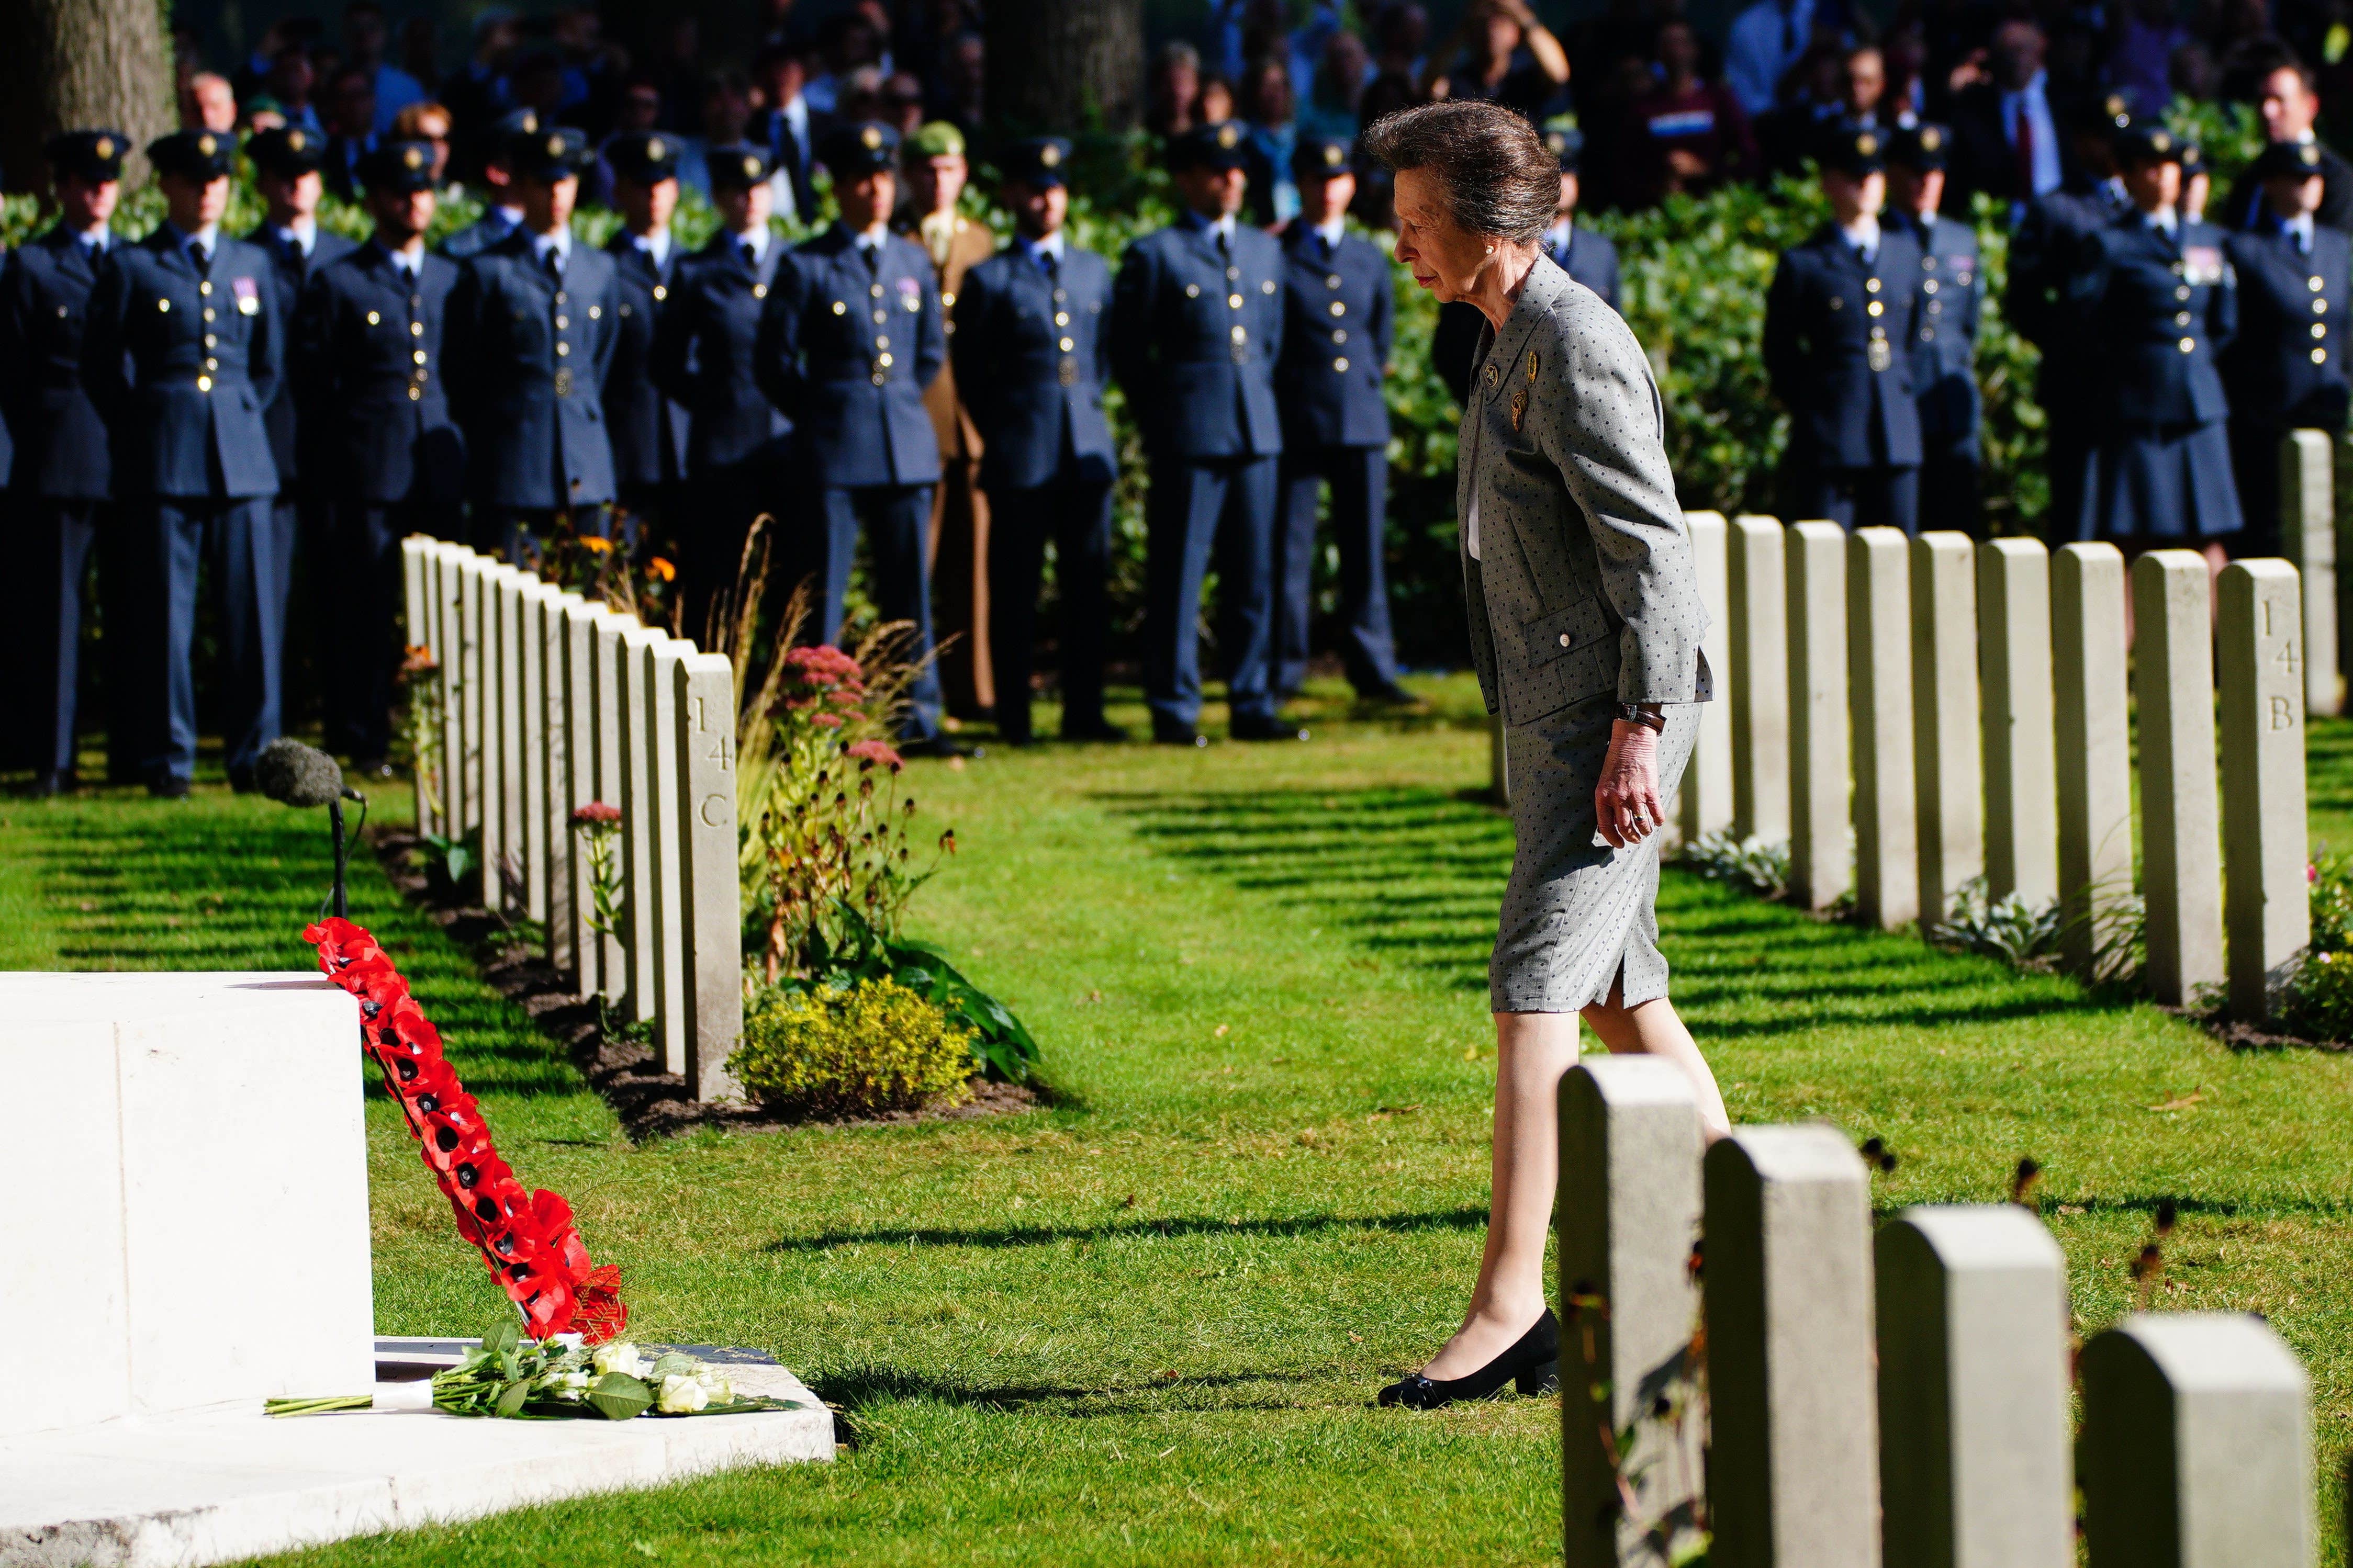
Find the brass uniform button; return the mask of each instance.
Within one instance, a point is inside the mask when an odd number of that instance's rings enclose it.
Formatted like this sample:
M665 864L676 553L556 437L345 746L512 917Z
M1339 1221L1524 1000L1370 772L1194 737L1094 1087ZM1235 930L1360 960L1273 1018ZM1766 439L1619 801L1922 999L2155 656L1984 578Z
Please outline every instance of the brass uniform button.
M380 324L381 319L379 312L371 310L367 314L366 319L367 324L372 327ZM212 312L208 308L205 312L205 316L207 321L212 320Z
M667 291L666 286L658 284L652 288L652 297L657 303L666 300Z
M879 387L886 384L888 377L885 372L880 368L876 368L872 373L871 378L872 384Z
M1068 326L1070 320L1067 312L1057 311L1054 316L1054 324L1059 327Z
M207 393L211 390L212 384L211 378L207 375L201 375L197 378L196 386L200 393Z
M1226 276L1229 280L1239 280L1240 274L1239 268L1229 266L1226 270Z
M1335 274L1326 276L1325 282L1328 289L1336 289L1342 286L1342 279Z
M887 321L887 312L878 310L871 312L871 318L874 323L878 325L881 324Z
M1933 342L1935 337L1934 329L1924 329L1921 335L1922 342Z
M890 346L890 340L887 335L877 335L873 342L877 350L887 350Z
M1831 296L1828 302L1829 308L1832 310L1838 310L1842 309L1842 299L1838 296Z
M424 330L422 321L411 321L410 328L412 336L421 337Z
M1261 281L1261 294L1271 296L1275 292L1276 284L1271 279Z
M569 322L567 317L562 314L557 314L554 319L554 325L557 330L561 331L568 329Z
M215 334L208 332L204 335L204 344L208 350L216 346L216 338Z
M2179 342L2178 346L2179 352L2185 354L2193 353L2195 345L2195 339L2184 336Z
M560 289L554 296L554 302L558 306L564 306L567 301L567 294Z
M213 286L208 279L199 283L199 291L201 295L209 296L213 291Z
M1187 284L1185 293L1187 299L1198 298L1201 290L1198 284Z
M1247 330L1239 324L1230 329L1231 341L1238 345L1247 341Z
M2311 336L2316 340L2325 339L2327 332L2326 325L2317 321L2311 325Z
M1335 329L1331 334L1331 341L1335 344L1344 344L1347 340L1347 334L1345 329Z
M2316 315L2325 315L2327 309L2327 302L2326 299L2316 299L2312 301L2313 312Z
M414 363L420 366L427 363L427 356L425 351L419 349L413 352Z
M1938 285L1935 279L1929 279L1923 283L1923 292L1933 297L1937 291Z
M944 291L942 295L942 303L944 308L953 309L956 297L953 292ZM960 229L964 227L964 224L960 221L958 226Z
M568 368L559 368L555 373L554 378L554 391L558 397L568 397L572 389L572 376Z
M594 321L601 319L601 306L593 304L589 308L588 315L590 321ZM755 295L761 290L755 288Z
M2177 313L2175 322L2178 327L2188 327L2190 323L2191 318L2190 313L2185 310Z
M208 357L205 362L205 369L208 372L216 371L217 367L216 359Z
M2311 363L2316 365L2325 364L2327 358L2327 353L2325 349L2316 347L2311 351Z
M566 342L559 342L555 346L555 353L560 357L569 356L570 345Z
M1866 279L1865 289L1867 293L1875 294L1881 290L1882 284L1879 279L1873 277Z
M171 308L171 300L158 298L157 304L159 313L168 313Z
M2188 300L2190 297L2190 289L2185 286L2177 287L2175 291L2177 300Z
M1883 305L1880 300L1873 300L1867 303L1866 310L1869 316L1875 318L1883 313Z
M1332 367L1335 373L1346 373L1349 362L1344 357L1334 358Z
M892 355L886 351L878 354L876 363L880 368L887 370L894 363Z
M1329 306L1329 313L1335 318L1345 316L1346 309L1345 302L1336 300L1332 301Z
M838 316L845 314L847 310L846 301L837 300L832 303L832 312Z
M1057 287L1052 293L1052 299L1059 304L1064 302L1067 299L1066 290Z
M2324 289L2324 279L2318 276L2308 277L2308 287L2311 291L2317 292Z
M422 392L418 385L412 384L407 389L407 395L412 402L421 400Z
M1228 302L1230 309L1239 310L1242 307L1243 300L1241 295L1237 293L1229 295Z
M765 300L768 291L767 284L756 283L753 286L752 294L755 300ZM592 308L592 318L596 314Z
M877 282L870 285L870 296L875 299L881 299L884 291L881 284Z

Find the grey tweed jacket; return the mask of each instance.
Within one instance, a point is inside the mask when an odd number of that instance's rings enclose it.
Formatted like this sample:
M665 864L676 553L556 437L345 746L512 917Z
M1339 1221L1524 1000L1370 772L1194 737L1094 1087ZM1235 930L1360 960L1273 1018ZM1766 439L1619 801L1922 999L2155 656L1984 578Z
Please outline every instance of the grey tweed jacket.
M1486 329L1461 429L1457 517L1464 520L1462 555L1473 657L1488 710L1522 727L1604 693L1621 702L1686 703L1711 700L1713 680L1699 647L1708 623L1665 449L1662 398L1642 350L1621 316L1541 255L1501 331ZM1468 521L1475 493L1481 559L1470 557Z

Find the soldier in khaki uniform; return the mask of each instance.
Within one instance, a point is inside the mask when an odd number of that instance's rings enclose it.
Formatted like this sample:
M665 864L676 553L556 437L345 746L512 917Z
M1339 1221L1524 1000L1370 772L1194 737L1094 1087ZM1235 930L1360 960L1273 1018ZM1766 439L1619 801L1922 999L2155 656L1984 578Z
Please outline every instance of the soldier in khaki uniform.
M973 418L958 395L953 368L944 368L923 395L941 453L942 478L934 493L926 551L932 564L940 671L947 710L961 720L983 717L995 706L987 614L988 501L976 483L983 443ZM934 121L920 128L905 145L903 160L910 188L909 235L926 250L937 272L943 309L952 312L966 270L994 254L995 237L987 226L959 215L956 205L968 174L965 140L955 125Z

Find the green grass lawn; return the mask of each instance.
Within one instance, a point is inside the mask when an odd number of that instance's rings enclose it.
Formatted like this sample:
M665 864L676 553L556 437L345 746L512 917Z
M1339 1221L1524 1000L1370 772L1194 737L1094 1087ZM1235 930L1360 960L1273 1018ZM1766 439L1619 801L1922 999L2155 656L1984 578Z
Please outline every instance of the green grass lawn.
M1443 718L1395 727L1321 716L1309 746L1050 749L912 773L927 817L955 826L965 849L920 900L915 925L1020 1012L1045 1046L1054 1108L987 1122L691 1137L633 1148L572 1069L369 865L358 871L353 908L403 963L523 1180L567 1194L596 1257L621 1263L639 1333L772 1351L842 1409L853 1443L836 1464L748 1474L328 1548L331 1563L1532 1563L1556 1560L1557 1408L1546 1399L1415 1415L1367 1407L1377 1386L1423 1360L1458 1321L1482 1243L1493 1046L1483 997L1485 952L1511 849L1508 824L1477 801L1487 750L1459 678L1439 684ZM2021 1155L2043 1163L2045 1214L2071 1258L2079 1328L2091 1333L2130 1306L2128 1269L2160 1197L2179 1202L2161 1305L2265 1311L2313 1370L2324 1518L2335 1519L2338 1459L2353 1442L2353 1058L2306 1051L2234 1054L2150 1006L2089 1004L2073 984L1808 919L1670 872L1660 909L1678 998L1743 1121L1829 1118L1900 1155L1878 1204L1997 1200ZM324 877L322 819L206 786L185 804L112 795L0 804L0 967L309 967L300 933ZM472 1331L501 1308L381 1098L370 1117L378 1327L386 1333ZM2315 831L2353 847L2353 722L2315 735Z

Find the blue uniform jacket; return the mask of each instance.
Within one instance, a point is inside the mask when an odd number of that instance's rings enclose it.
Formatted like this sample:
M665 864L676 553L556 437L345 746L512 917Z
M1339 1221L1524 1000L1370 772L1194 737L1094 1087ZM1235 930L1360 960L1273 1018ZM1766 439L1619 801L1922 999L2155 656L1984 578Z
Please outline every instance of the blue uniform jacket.
M2083 339L2084 321L2069 305L2069 288L2096 232L2132 208L2119 187L2112 183L2078 181L2035 200L2029 207L2011 241L2002 313L2018 332L2042 352L2037 376L2037 402L2061 417L2087 414L2081 405L2093 377Z
M1277 455L1282 440L1272 373L1282 344L1284 312L1281 291L1286 263L1275 239L1244 224L1236 225L1229 260L1223 260L1205 223L1189 214L1176 225L1134 241L1125 253L1114 283L1111 357L1154 455L1195 459ZM968 395L978 401L987 392L976 387Z
M1909 359L1923 274L1917 244L1892 224L1883 228L1873 265L1867 266L1841 231L1827 223L1809 241L1784 253L1768 292L1763 346L1766 367L1775 393L1792 412L1792 455L1817 467L1835 468L1917 465L1923 453Z
M822 489L931 484L941 476L938 445L922 394L945 362L945 333L934 268L923 248L894 235L885 238L879 262L871 268L848 230L839 226L795 248L779 267L763 308L755 347L757 375L771 402L794 424L800 446Z
M974 390L965 404L984 440L978 483L991 491L1032 488L1063 476L1106 480L1116 475L1116 452L1102 404L1110 372L1111 269L1101 257L1066 242L1057 280L1050 280L1017 242L968 269L958 294L951 344L958 386ZM1064 475L1066 458L1075 472Z
M1360 236L1344 234L1335 251L1328 251L1323 237L1303 224L1294 223L1282 239L1285 259L1283 349L1274 374L1287 447L1387 447L1390 429L1382 381L1392 346L1395 284L1390 260L1379 248Z
M684 477L689 426L687 408L661 393L653 381L653 355L659 321L684 259L674 243L665 265L659 267L625 230L615 235L605 248L615 259L619 297L615 349L605 380L604 405L618 486L652 487L674 482Z
M316 228L311 253L306 258L297 247L280 241L267 223L245 236L245 241L269 255L278 319L289 326L288 373L263 413L282 489L289 490L309 477L315 434L306 415L298 426L298 396L292 374L292 329L307 284L319 269L358 248L357 242L322 227ZM305 482L305 493L315 488Z
M2084 265L2070 285L2070 301L2086 316L2086 343L2101 384L2096 411L2110 425L2196 425L2224 419L2229 408L2216 358L2237 332L2236 292L2221 228L2201 223L2183 223L2178 242L2137 212L2116 219L2092 237Z
M1907 226L1920 245L1922 277L1911 355L1911 375L1925 443L1976 452L1980 405L1973 362L1985 289L1974 227L1938 216L1923 228L1915 219Z
M58 226L13 253L0 270L0 403L18 458L8 482L18 494L61 500L103 500L111 492L111 474L106 427L81 379L81 352L87 308L99 271L77 240Z
M1614 310L1620 310L1620 258L1612 241L1583 226L1572 224L1568 246L1550 251L1554 260L1575 280L1599 295Z
M83 342L83 381L109 427L115 499L263 497L276 494L280 482L262 415L280 379L285 329L277 313L267 253L224 235L202 279L176 233L164 225L141 242L112 246L91 295Z
M2235 234L2225 242L2237 277L2238 333L2220 361L2233 420L2278 430L2298 427L2342 428L2347 420L2348 390L2346 363L2348 331L2346 312L2353 298L2353 283L2348 283L2348 258L2353 243L2343 231L2316 225L2312 252L2306 256L2286 235Z
M520 231L464 263L449 300L446 351L452 410L467 438L472 499L480 503L511 510L541 510L607 503L616 498L612 456L602 410L603 385L617 338L618 292L613 258L575 242L561 285L533 256L531 236Z
M787 253L783 241L772 238L757 271L746 263L735 237L723 232L702 250L681 261L659 321L650 363L657 384L690 412L685 471L695 479L745 459L782 458L792 426L763 391L755 354L765 305Z
M486 210L483 216L471 225L447 237L441 246L442 255L454 261L468 260L501 243L518 231L518 226L507 222L494 206Z
M378 505L415 502L454 506L463 496L465 444L450 411L446 349L449 299L460 278L459 265L429 253L422 257L413 288L385 248L373 242L315 270L303 297L293 336L292 380L310 423L306 456L316 458L318 492L333 499Z

